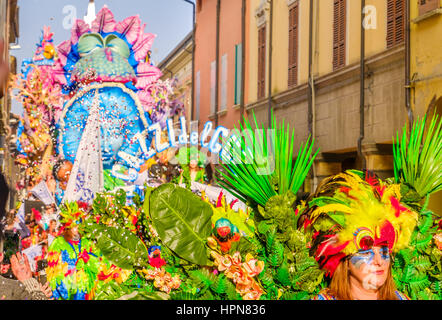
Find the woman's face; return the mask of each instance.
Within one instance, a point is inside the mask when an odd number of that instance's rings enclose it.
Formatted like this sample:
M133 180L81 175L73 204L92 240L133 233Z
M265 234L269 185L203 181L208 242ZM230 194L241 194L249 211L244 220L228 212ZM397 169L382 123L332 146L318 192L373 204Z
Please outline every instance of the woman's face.
M80 240L80 235L77 226L75 226L73 227L67 231L68 233L68 238L71 240L76 241Z
M196 169L198 165L198 161L193 159L191 160L190 161L189 165L191 169Z
M377 290L385 283L389 272L390 264L390 256L388 246L376 246L368 250L360 251L350 257L349 269L350 271L350 276L358 281L364 289L371 290Z

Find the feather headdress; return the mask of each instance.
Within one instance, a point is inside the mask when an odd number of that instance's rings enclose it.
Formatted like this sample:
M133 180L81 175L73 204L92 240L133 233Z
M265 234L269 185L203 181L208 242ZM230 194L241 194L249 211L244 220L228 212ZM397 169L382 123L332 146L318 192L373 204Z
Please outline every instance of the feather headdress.
M315 234L312 248L316 259L331 276L341 260L346 256L356 253L360 250L366 250L374 246L387 245L391 252L395 252L407 246L417 222L418 214L411 209L400 203L401 197L399 184L386 184L373 177L365 177L363 172L351 170L326 179L318 188L315 198L309 202L306 213L307 217L305 227L311 225Z
M70 203L66 203L62 205L60 214L61 218L60 222L62 223L64 229L68 229L73 227L83 222L87 215L87 210L88 206L86 203L78 202L72 202Z

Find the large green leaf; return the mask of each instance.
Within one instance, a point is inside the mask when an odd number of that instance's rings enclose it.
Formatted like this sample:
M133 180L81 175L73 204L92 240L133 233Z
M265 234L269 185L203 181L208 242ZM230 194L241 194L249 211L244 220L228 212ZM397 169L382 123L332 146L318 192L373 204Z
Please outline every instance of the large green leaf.
M107 227L96 225L95 229L98 233L96 236L96 244L99 249L106 258L117 266L124 269L132 269L136 266L140 267L148 265L148 250L142 241L135 235L128 230L123 228L111 227Z
M200 265L207 265L209 262L205 244L206 240L211 234L211 217L213 213L212 209L209 204L203 201L191 192L176 185L172 184L164 184L153 191L150 196L150 215L155 227L163 244L167 246L182 258L190 262Z

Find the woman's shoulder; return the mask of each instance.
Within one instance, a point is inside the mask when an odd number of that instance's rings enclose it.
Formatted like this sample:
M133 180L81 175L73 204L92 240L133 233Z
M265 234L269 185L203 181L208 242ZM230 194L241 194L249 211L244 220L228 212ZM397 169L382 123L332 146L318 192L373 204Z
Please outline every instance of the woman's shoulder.
M317 296L314 297L310 300L338 300L332 295L328 289L323 289L323 290L319 292Z
M395 293L399 300L411 300L407 295L398 291L395 291Z

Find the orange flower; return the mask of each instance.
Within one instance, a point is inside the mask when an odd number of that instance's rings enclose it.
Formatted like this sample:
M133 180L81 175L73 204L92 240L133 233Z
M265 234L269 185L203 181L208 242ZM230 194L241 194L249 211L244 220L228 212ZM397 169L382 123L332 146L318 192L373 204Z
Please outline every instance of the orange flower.
M253 258L252 254L247 254L245 263L241 263L241 257L239 252L236 252L233 256L227 255L223 256L213 250L210 255L215 259L215 264L220 272L224 271L227 278L231 279L236 286L236 291L246 300L258 300L262 294L263 291L257 282L252 278L261 273L264 268L264 262Z
M439 233L434 236L435 243L438 249L441 250L442 250L442 233Z
M164 268L156 268L154 269L143 269L142 272L144 273L147 280L154 280L154 286L160 290L166 293L170 293L171 289L177 289L181 286L181 281L178 275L171 277L170 273L166 272Z

